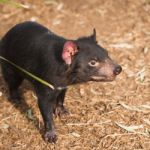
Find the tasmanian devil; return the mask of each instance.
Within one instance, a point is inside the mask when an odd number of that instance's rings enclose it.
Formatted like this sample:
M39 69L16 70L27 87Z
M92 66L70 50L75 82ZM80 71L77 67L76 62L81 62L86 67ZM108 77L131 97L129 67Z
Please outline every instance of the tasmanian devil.
M31 77L18 70L11 65L4 61L1 61L2 70L3 76L5 80L8 85L10 96L10 101L16 102L20 101L20 97L18 89L24 79L28 80L33 84L36 94L38 98L38 103L40 111L42 115L45 127L45 132L44 137L46 141L53 142L55 143L57 139L54 126L53 115L60 116L67 112L63 105L64 101L65 94L67 89L59 90L58 91L57 87L66 87L77 83L81 83L89 81L113 81L115 78L122 70L121 66L117 64L108 56L108 52L97 43L96 38L96 32L94 28L92 35L84 37L79 38L75 40L69 40L55 34L49 30L45 27L37 23L28 21L23 23L18 24L8 31L2 39L0 43L0 54L4 57L9 60L26 70L37 76L53 85L56 88L53 90L46 86L35 80Z

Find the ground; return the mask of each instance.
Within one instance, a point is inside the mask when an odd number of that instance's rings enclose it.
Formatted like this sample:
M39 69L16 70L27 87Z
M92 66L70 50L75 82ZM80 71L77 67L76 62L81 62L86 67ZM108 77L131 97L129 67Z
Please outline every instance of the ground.
M28 20L36 21L46 26L54 32L64 37L74 39L81 36L90 35L95 27L97 34L97 39L98 43L108 50L111 57L119 63L123 68L122 72L115 81L108 83L88 83L71 87L68 91L65 100L65 104L70 112L70 116L62 119L56 118L55 123L58 137L58 141L55 145L46 143L42 140L43 130L43 122L37 104L35 95L30 84L26 82L22 85L21 90L25 98L27 104L22 104L16 107L8 102L8 92L7 87L0 73L0 150L54 150L107 150L150 150L150 16L150 0L71 0L18 0L19 3L24 4L26 8L21 7L17 7L13 4L0 4L0 38L14 25L23 21Z

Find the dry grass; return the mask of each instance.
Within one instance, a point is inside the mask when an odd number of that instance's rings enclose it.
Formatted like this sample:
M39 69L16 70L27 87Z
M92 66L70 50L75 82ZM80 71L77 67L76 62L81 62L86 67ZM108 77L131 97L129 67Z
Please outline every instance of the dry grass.
M150 6L148 0L140 0L136 1L128 0L92 0L94 1L87 0L83 1L67 0L48 1L36 0L17 0L24 5L29 5L31 9L18 8L7 5L0 4L0 36L4 35L7 30L15 24L27 20L32 20L37 21L45 25L55 32L68 38L76 38L82 35L87 35L91 33L94 26L97 30L97 38L99 43L110 51L111 56L123 66L123 73L114 82L108 83L89 83L70 88L66 96L66 105L71 113L70 117L63 119L56 118L55 121L58 137L58 141L56 145L45 143L40 135L43 133L43 122L37 106L36 99L29 84L25 82L21 89L26 100L26 102L17 107L14 106L7 101L8 90L0 74L0 149L5 150L43 150L47 149L66 150L70 149L77 150L100 150L104 149L113 150L150 150L150 16Z

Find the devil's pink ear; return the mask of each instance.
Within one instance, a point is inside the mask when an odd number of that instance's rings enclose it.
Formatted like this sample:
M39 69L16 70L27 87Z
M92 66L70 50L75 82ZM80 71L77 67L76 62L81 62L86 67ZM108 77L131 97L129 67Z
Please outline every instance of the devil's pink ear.
M78 52L77 45L72 41L66 41L64 45L62 54L62 58L68 66L69 65L70 65L72 61L72 57Z

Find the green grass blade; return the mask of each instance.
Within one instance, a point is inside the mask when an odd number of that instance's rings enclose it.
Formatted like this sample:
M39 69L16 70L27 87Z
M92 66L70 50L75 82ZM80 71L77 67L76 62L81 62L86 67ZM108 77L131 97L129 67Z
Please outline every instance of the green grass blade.
M46 81L45 81L42 79L36 76L24 69L17 65L5 58L1 56L0 55L0 59L5 60L3 61L7 62L19 70L23 72L34 79L43 84L54 90L55 89L53 85L50 84Z
M16 2L9 0L0 0L0 3L3 3L11 5L16 7L21 8L29 9L29 7L30 6L26 5Z

